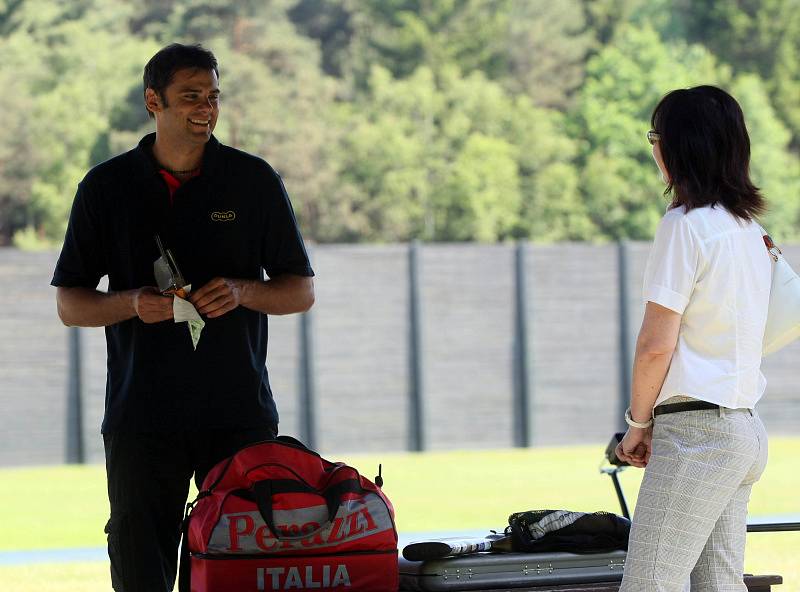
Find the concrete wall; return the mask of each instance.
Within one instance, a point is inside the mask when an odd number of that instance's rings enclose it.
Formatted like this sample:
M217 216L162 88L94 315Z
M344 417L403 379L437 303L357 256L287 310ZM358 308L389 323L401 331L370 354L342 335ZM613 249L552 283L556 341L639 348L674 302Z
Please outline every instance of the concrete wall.
M324 245L312 250L318 300L310 316L317 448L324 453L407 449L409 445L409 261L407 245ZM515 245L434 244L419 247L419 273L425 444L430 449L510 447L513 443L515 304ZM624 382L621 360L619 256L618 245L563 244L525 247L531 440L534 445L604 443L619 424L620 393ZM68 331L56 317L55 290L49 284L57 253L27 253L0 248L0 465L64 463L67 437ZM268 367L281 418L281 432L300 435L300 316L270 318ZM764 360L763 369L770 385L759 409L771 434L796 434L800 426L800 342ZM103 329L82 329L84 380L84 435L88 461L102 461L102 443L99 432L105 396L105 341ZM642 318L641 280L649 246L646 242L628 244L628 340L631 350ZM783 249L789 261L800 268L800 245Z

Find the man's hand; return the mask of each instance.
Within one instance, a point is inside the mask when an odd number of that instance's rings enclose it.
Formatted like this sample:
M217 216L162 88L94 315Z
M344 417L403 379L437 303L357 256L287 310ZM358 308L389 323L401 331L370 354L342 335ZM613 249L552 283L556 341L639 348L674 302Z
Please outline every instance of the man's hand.
M213 279L197 290L193 290L188 297L199 313L211 318L216 318L236 308L241 304L242 294L242 286L238 280L218 277Z
M307 311L314 303L313 281L311 277L283 274L265 281L250 279L236 279L216 277L200 288L190 293L189 300L200 313L210 318L219 317L240 306L263 314L276 315L290 314Z
M615 452L617 457L622 460L635 467L644 468L649 461L651 455L652 443L652 426L645 429L630 427L621 441L618 445Z
M144 287L133 291L133 305L137 315L144 323L155 323L173 319L173 296L163 296L156 287Z

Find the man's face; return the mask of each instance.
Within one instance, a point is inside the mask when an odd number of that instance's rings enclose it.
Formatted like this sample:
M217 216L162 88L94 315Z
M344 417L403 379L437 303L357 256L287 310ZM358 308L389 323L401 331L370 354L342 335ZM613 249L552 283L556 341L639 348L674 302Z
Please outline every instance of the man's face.
M183 141L194 144L207 142L215 127L219 110L219 86L217 76L213 70L191 68L176 71L170 84L165 90L163 100L151 89L147 89L146 98L148 108L155 114L157 133L172 141Z

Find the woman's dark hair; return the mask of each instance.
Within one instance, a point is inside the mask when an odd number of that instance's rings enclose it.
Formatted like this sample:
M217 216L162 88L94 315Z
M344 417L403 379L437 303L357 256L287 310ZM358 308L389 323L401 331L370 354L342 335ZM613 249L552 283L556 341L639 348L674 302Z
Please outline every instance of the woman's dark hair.
M213 70L218 78L219 76L217 60L211 51L204 48L200 45L183 45L176 42L165 47L155 54L146 65L144 69L143 80L144 91L151 87L167 107L165 91L171 82L175 73L179 70L189 68L196 68L204 70ZM153 118L153 113L148 110L149 116Z
M764 198L749 178L750 142L742 111L735 99L723 90L713 86L699 86L694 88L674 90L663 97L654 110L651 119L652 128L660 135L659 147L670 178L665 194L673 193L672 207L684 206L687 211L699 207L720 203L729 211L740 218L748 220L763 213L766 208Z

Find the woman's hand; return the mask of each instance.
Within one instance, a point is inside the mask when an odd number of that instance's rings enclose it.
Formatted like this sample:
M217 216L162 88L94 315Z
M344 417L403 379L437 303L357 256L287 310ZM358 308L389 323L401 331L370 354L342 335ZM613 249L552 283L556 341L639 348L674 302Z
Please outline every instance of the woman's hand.
M652 443L652 426L645 429L630 427L621 441L618 445L615 452L618 458L635 467L644 468L649 461L651 453Z

